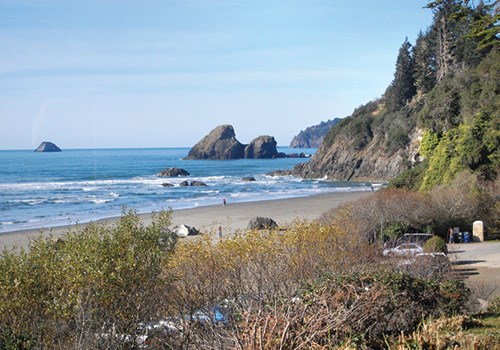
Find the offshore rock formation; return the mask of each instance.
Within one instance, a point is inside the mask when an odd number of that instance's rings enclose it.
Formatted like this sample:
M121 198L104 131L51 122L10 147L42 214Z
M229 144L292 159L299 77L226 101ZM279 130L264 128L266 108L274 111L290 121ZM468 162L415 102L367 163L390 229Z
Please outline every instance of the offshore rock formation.
M213 130L192 148L184 159L188 160L199 159L197 160L212 159L216 159L220 160L227 159L254 159L277 158L286 158L286 154L278 152L276 147L277 143L274 137L266 135L260 136L251 141L251 143L247 145L242 144L236 139L234 130L231 125L222 125L217 127Z
M39 146L35 151L36 152L61 152L61 149L53 143L52 142L44 141Z
M245 146L236 139L234 130L231 125L222 125L217 127L213 130L192 148L184 159L188 160L199 159L217 159L221 160L226 159L239 159L244 157L244 152Z
M256 138L250 142L250 144L245 147L244 154L245 159L260 159L277 158L279 154L278 154L276 146L277 146L277 142L275 140L273 136L264 135Z
M295 148L319 148L323 140L323 139L330 129L332 127L336 125L342 119L338 118L334 118L336 119L321 122L320 124L309 127L304 130L299 132L299 134L294 137L290 143L290 147Z
M173 177L184 176L188 176L191 174L185 170L181 168L169 168L164 170L163 170L157 175L160 177Z

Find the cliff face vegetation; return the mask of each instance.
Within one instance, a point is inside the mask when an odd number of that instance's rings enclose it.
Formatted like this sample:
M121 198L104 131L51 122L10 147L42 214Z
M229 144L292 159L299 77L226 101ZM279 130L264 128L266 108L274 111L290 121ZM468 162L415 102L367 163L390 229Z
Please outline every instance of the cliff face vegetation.
M326 178L334 180L380 181L393 179L393 186L425 190L441 184L449 184L461 171L472 172L481 180L495 180L500 166L500 134L499 99L500 83L499 22L500 16L498 4L479 4L475 7L471 3L454 0L441 0L428 3L429 8L434 14L433 24L424 32L420 32L414 46L405 40L399 51L393 80L381 98L361 106L329 131L316 155L308 163L298 165L294 170L294 174L308 178Z

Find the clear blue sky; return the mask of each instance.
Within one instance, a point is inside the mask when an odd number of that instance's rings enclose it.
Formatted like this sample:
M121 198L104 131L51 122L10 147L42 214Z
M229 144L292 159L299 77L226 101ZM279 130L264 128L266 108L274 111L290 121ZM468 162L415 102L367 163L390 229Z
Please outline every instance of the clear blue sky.
M191 146L219 124L232 124L240 141L245 143L262 134L274 135L279 145L288 145L292 137L302 129L328 119L350 115L357 106L381 96L392 79L397 53L406 36L413 43L420 29L424 30L431 24L432 12L424 7L427 1L405 0L363 0L353 1L331 0L240 0L164 0L160 1L96 0L0 0L0 149L34 149L42 140L53 141L62 148L158 147Z

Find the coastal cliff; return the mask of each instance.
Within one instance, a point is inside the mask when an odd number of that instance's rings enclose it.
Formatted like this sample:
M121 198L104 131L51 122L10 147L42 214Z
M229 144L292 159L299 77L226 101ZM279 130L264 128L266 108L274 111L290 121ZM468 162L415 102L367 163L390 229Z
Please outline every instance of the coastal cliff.
M482 27L486 21L493 21L490 10L483 6L472 8L457 6L449 7L437 2L431 6L435 14L433 24L426 32L420 33L414 45L405 40L400 49L396 61L394 78L381 98L364 104L329 130L317 152L308 163L299 164L292 170L294 175L306 178L323 178L333 180L368 181L390 181L391 186L426 191L436 186L449 184L462 172L471 174L481 181L496 181L500 167L500 40L495 36L487 36L488 31L478 32L472 29ZM499 29L492 26L490 32Z

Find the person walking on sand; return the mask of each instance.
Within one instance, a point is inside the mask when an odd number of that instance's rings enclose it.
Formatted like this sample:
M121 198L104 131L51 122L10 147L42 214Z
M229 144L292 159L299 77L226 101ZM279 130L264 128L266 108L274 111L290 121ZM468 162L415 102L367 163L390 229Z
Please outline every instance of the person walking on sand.
M219 225L217 231L219 238L222 238L222 227L220 226Z
M450 244L454 243L454 237L453 230L450 226L449 231L449 242Z
M227 204L226 198L223 198L223 206L226 206Z

